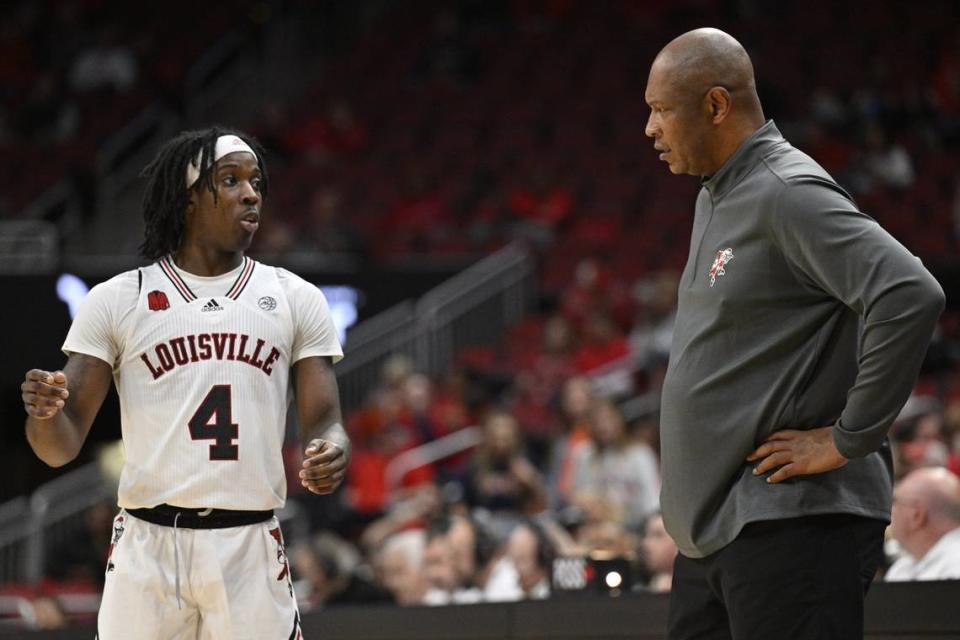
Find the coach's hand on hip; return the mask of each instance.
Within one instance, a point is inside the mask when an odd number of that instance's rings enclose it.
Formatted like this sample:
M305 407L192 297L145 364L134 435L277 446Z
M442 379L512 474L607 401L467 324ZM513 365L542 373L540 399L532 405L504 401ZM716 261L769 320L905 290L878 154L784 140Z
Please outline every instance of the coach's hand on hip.
M344 450L340 445L317 437L311 441L306 448L303 467L299 474L302 485L311 492L321 495L331 494L341 483L345 475L345 471L348 461Z
M779 467L776 471L767 478L767 483L777 483L794 476L819 474L839 468L845 465L848 461L837 449L833 441L832 426L807 430L784 430L773 433L755 450L747 458L747 462L761 461L754 469L754 474L758 475Z
M65 401L69 395L66 376L62 371L50 372L37 369L32 369L26 373L24 381L21 386L24 408L29 416L39 419L49 419L55 416L65 405Z

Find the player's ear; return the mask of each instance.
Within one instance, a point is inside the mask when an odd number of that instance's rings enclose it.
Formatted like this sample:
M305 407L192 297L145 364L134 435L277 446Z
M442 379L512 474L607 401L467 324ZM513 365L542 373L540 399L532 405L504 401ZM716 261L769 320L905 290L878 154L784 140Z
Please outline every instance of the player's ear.
M198 194L196 188L192 188L188 190L188 200L185 211L186 216L191 216L195 211L198 205Z
M729 92L726 88L719 86L715 86L708 91L705 98L707 104L707 108L713 123L718 124L724 120L729 114L731 106L731 97Z

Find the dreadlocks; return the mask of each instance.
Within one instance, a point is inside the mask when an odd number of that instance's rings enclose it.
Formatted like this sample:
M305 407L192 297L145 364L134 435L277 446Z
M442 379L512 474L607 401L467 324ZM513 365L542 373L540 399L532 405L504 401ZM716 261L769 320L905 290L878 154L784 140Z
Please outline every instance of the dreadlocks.
M184 233L186 211L189 201L189 190L186 186L187 166L200 156L199 177L190 189L211 191L216 202L217 192L213 182L214 166L210 161L214 156L217 139L223 135L236 135L249 145L256 154L261 175L260 195L266 197L268 190L268 177L264 157L264 150L256 139L231 129L216 126L203 130L183 132L162 146L154 160L146 166L141 175L148 180L143 196L142 207L145 223L144 241L140 247L140 253L151 261L178 250Z

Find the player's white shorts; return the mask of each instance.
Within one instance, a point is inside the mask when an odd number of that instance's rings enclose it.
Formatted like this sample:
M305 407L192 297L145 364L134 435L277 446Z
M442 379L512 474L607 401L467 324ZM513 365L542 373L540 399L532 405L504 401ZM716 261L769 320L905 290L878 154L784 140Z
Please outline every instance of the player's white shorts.
M191 529L158 525L139 519L122 510L115 518L113 540L106 570L104 591L98 618L98 640L302 640L298 611L278 521L275 517L260 523L219 529ZM179 603L177 595L178 564L179 568Z

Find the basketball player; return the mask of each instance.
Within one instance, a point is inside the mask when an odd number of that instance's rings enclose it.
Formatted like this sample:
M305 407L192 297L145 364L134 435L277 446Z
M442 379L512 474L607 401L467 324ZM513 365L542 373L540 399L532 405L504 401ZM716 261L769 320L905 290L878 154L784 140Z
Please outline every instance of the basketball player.
M715 639L849 640L863 637L863 596L882 558L883 531L890 517L892 472L886 433L911 391L945 299L941 287L919 260L867 216L813 159L790 145L762 112L749 55L735 39L716 29L698 29L673 39L654 59L649 75L645 99L652 109L645 130L672 173L700 176L703 185L696 202L689 257L679 286L678 311L661 404L662 482L661 505L664 523L681 551L675 563L669 619L670 640Z
M290 272L256 262L244 254L260 224L268 178L261 146L242 133L213 128L183 133L166 144L144 173L148 180L143 205L146 227L142 253L154 263L119 275L93 289L83 303L62 347L69 359L62 371L29 370L22 386L28 440L39 458L54 467L76 458L113 379L120 398L125 461L119 487L120 514L116 517L98 624L99 640L216 638L225 639L301 638L299 619L281 534L273 511L285 502L285 479L281 453L288 399L293 391L306 448L300 477L304 487L317 494L329 494L342 482L351 447L341 424L338 392L331 364L343 356L322 292Z

